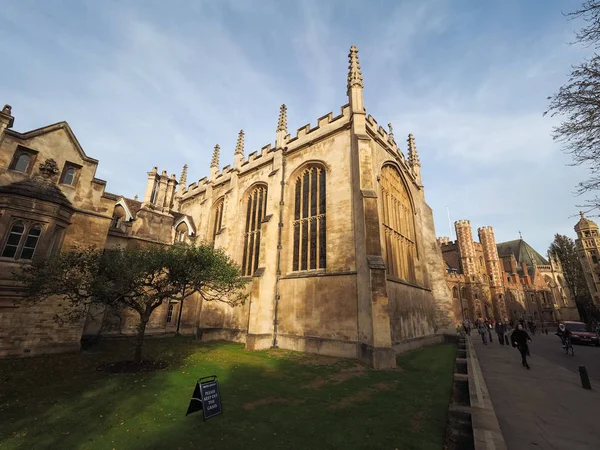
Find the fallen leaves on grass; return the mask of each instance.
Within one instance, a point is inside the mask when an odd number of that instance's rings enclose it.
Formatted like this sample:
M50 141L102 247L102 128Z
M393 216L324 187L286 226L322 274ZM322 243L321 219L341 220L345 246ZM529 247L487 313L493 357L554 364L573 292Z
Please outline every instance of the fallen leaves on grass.
M268 398L263 398L255 401L244 404L244 409L249 410L254 410L256 407L274 404L296 405L304 403L304 400L297 400L285 398L271 397L266 397Z
M368 389L361 391L356 392L352 395L345 397L338 401L330 405L329 405L328 409L332 409L335 410L340 409L344 409L355 405L359 403L367 401L371 399L371 395L375 392L388 391L394 388L396 382L380 382L373 385Z
M365 391L360 391L356 393L351 396L346 397L330 405L328 408L333 410L342 409L355 405L357 403L364 402L370 400L371 396L371 392L367 390L363 390Z
M414 414L410 421L410 426L414 433L415 432L420 432L422 429L422 421L424 417L424 415L422 411L418 411L418 412Z
M366 367L361 365L355 365L350 367L343 369L339 372L330 375L325 378L316 379L308 384L303 386L304 389L310 389L308 390L318 389L324 386L329 383L338 384L346 381L356 377L366 375L367 371Z

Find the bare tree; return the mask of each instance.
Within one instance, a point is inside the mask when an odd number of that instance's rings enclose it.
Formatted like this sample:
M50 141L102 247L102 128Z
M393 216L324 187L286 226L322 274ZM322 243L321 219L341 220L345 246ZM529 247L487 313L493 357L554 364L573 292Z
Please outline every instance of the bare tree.
M555 95L548 97L549 106L543 115L561 116L563 120L559 125L553 128L553 139L563 144L563 148L566 153L572 155L574 165L588 165L590 174L589 178L577 184L577 194L596 192L600 189L600 56L594 51L591 57L572 67L568 82L560 88ZM581 19L585 22L585 26L576 34L574 44L579 44L596 49L600 46L600 0L586 0L579 9L566 15L570 20ZM594 199L587 201L585 205L595 209L600 206L600 196L596 195Z

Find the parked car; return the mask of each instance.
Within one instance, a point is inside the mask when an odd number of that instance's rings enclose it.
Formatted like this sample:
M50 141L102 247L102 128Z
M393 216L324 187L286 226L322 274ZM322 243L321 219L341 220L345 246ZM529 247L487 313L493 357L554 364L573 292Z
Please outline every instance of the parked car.
M564 324L567 330L571 332L571 342L574 344L593 344L600 347L600 339L597 333L591 330L591 327L582 322L569 321L565 321Z

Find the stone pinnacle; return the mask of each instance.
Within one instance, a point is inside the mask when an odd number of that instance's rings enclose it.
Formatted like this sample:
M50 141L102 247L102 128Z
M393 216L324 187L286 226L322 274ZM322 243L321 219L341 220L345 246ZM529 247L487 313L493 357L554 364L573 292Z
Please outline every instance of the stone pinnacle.
M213 154L210 167L213 168L218 168L219 166L219 157L220 147L218 143L217 145L215 145Z

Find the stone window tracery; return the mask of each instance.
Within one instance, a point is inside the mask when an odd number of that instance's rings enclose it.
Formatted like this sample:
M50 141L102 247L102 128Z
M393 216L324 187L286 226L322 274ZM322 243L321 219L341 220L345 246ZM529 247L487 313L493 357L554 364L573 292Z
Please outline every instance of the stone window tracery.
M39 224L29 224L20 220L13 223L8 234L2 253L2 257L30 260L32 259L40 237L42 229Z
M266 213L267 197L267 186L261 185L254 188L248 196L246 204L246 219L244 231L243 257L242 262L242 276L251 276L258 267L259 259L261 235L261 223L265 217Z
M41 227L36 224L31 227L23 245L20 256L20 259L24 259L31 260L33 256L38 243L39 239L41 235Z
M320 165L311 165L303 170L297 177L295 181L295 186L293 231L294 235L293 246L293 256L292 271L326 269L326 172L324 167Z
M380 182L382 213L382 219L387 271L389 275L408 281L416 282L415 260L417 256L414 221L414 212L407 189L396 168L392 166L384 166L381 172Z

